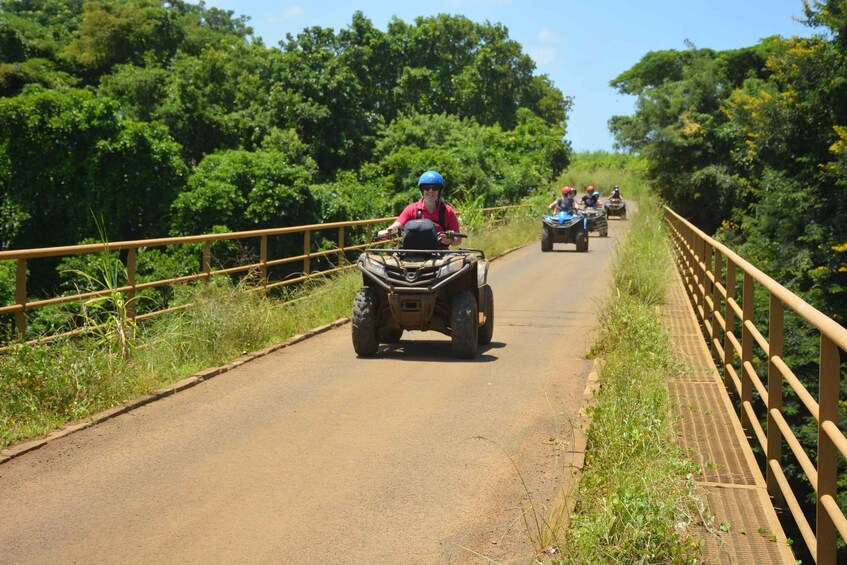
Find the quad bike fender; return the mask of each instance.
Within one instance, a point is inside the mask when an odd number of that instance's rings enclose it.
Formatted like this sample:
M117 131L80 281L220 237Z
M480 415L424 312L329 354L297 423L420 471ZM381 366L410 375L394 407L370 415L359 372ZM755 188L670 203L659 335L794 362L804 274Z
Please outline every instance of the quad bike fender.
M477 286L480 287L487 284L487 277L489 265L488 261L480 261L477 265Z

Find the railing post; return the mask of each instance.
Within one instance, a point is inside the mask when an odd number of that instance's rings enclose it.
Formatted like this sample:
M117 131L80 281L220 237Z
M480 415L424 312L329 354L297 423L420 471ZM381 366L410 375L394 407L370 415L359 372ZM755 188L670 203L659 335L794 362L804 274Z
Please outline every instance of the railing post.
M15 314L16 329L21 339L25 339L27 326L26 313L26 298L27 294L26 290L27 280L27 266L26 259L22 258L17 260L16 277L16 304L23 308Z
M339 249L338 254L338 265L339 267L343 265L345 261L345 248L344 244L345 232L344 226L340 226L338 232L338 245Z
M817 464L818 477L816 507L816 528L817 550L816 561L818 565L835 565L836 558L837 531L833 521L820 501L825 495L836 499L838 472L838 450L823 428L826 421L837 428L839 424L840 382L840 354L838 346L821 332L820 353L818 445Z
M267 288L268 280L267 259L268 261L268 246L267 235L262 235L260 239L260 261L261 265L260 270L260 284L262 288Z
M304 272L305 276L310 274L311 241L311 230L305 230L304 233Z
M743 284L742 354L739 374L741 381L740 402L739 407L740 411L739 416L744 431L749 434L751 432L751 428L747 412L744 408L745 403L752 403L752 382L745 368L749 363L752 367L753 355L753 343L754 339L752 333L748 327L748 321L752 326L755 310L754 287L754 278L745 270Z
M130 319L135 321L136 317L136 262L137 248L133 247L128 250L127 261L127 269L128 285L130 288L126 294L126 300L127 312Z
M202 262L202 269L205 276L205 282L209 283L211 276L211 240L205 240L204 242Z
M726 291L727 295L724 315L726 327L724 334L724 342L723 377L724 385L727 390L731 390L731 378L728 368L733 364L735 353L735 349L733 344L730 339L730 334L735 335L735 320L736 314L734 309L730 306L730 301L736 301L737 294L736 289L737 280L736 275L736 264L727 256L726 275Z
M699 310L701 321L708 326L706 307L707 308L705 299L708 293L708 280L707 276L708 266L707 249L711 250L704 238L698 237L697 263L698 273L698 284L697 289L699 306Z
M782 359L784 347L784 305L780 299L770 294L768 340L769 350L768 373L767 436L767 490L773 501L774 505L780 508L785 508L784 499L776 479L772 471L771 462L781 467L781 455L783 436L776 423L772 413L781 413L783 405L783 378L781 373L774 363L775 358Z
M720 256L707 241L704 240L705 247L704 252L705 257L704 262L706 270L704 278L704 309L709 309L705 312L706 324L708 331L709 342L708 344L711 356L713 360L717 360L717 350L715 344L715 340L718 334L717 321L715 313L718 306L717 297L718 297L717 282L720 270L719 264ZM711 299L712 305L710 308L707 299ZM708 274L711 274L713 280L710 280Z

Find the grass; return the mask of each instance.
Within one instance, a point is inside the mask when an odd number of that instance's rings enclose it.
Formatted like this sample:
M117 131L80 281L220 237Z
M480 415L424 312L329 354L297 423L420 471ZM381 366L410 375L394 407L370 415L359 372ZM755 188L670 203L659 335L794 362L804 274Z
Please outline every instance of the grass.
M88 338L67 339L38 346L19 346L0 356L0 449L18 441L42 435L70 421L82 419L98 411L116 406L206 368L222 365L247 352L261 349L318 326L349 316L353 298L361 283L360 272L352 270L330 279L317 279L310 284L274 297L267 297L258 292L246 292L246 285L230 284L226 278L215 279L207 285L177 287L177 303L194 303L192 308L158 317L127 332L114 331L112 326L91 332ZM493 226L482 225L466 242L467 246L483 249L489 259L538 237L537 220L527 209L515 209L506 222ZM127 319L121 295L113 304L106 300L97 302L98 316L92 316L92 325L112 318ZM102 271L97 277L105 281Z
M671 257L658 208L648 198L641 199L641 213L634 217L630 234L619 250L614 266L615 294L600 315L599 337L590 354L603 359L600 375L601 387L591 408L586 463L575 500L575 511L571 517L554 563L695 563L700 550L700 541L693 528L703 519L704 505L690 476L697 468L682 452L675 441L676 423L671 414L667 379L685 370L675 359L667 332L657 314L656 306L662 303L672 267Z

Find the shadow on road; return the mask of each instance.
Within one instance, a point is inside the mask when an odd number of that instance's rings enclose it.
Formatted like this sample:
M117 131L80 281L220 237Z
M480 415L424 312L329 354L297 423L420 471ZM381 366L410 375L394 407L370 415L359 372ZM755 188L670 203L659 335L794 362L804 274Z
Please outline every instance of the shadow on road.
M396 344L381 344L377 356L366 358L358 358L369 360L390 359L394 360L462 363L484 363L496 361L500 358L488 352L505 347L505 343L494 341L484 346L480 346L475 357L471 359L460 359L455 357L449 341L439 340L415 340L413 341L402 341Z

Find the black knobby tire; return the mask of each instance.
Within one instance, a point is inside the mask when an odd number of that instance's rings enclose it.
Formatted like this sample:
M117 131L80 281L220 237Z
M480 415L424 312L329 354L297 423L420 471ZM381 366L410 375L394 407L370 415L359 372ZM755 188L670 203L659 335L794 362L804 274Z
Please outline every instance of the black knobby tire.
M576 236L575 243L576 241L576 252L587 252L588 248L588 231L580 231Z
M552 250L553 244L553 237L550 229L546 228L542 230L541 247L542 252L548 252Z
M466 290L458 293L453 297L451 311L451 326L452 348L457 357L467 359L475 357L478 339L478 318L476 298L472 292Z
M622 220L626 220L627 215L625 209L623 209L620 214L620 216Z
M481 297L480 303L485 305L485 321L483 325L479 327L478 334L478 345L486 345L491 342L493 335L494 313L493 296L493 292L490 286L486 285L479 289ZM483 297L483 292L486 296Z
M378 306L378 300L374 291L369 288L360 288L354 299L351 319L352 333L352 339L355 352L360 356L374 356L378 350L377 327L376 329Z

